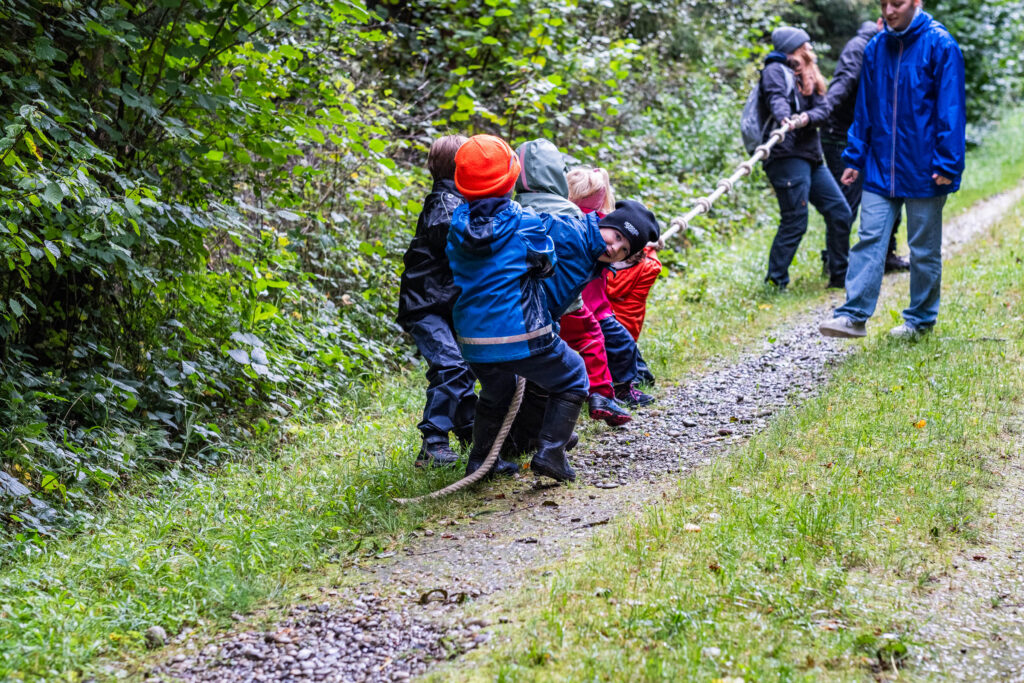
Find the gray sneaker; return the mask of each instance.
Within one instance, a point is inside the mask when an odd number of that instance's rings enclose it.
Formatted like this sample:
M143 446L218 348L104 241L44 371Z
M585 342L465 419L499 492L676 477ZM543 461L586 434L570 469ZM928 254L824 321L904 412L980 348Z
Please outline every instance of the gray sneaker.
M836 316L820 323L819 330L821 334L828 337L845 338L861 338L866 336L866 327L864 322L856 322L849 318L844 316Z
M930 331L930 327L919 328L911 326L905 322L891 329L889 333L891 337L898 339L907 339L905 340L915 339Z

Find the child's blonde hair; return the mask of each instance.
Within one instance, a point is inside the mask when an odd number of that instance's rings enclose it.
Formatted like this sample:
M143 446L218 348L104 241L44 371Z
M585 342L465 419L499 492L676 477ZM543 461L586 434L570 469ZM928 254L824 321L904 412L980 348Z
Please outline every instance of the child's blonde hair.
M577 203L595 194L604 189L605 193L604 200L598 211L603 214L611 213L615 207L615 197L611 186L609 173L606 169L581 167L570 170L566 176L569 188L569 198L571 202Z

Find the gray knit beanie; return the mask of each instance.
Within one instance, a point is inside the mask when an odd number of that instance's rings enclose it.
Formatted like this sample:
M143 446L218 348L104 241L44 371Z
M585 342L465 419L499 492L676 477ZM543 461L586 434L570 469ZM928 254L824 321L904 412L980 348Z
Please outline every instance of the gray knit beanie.
M807 32L802 29L788 26L784 26L774 30L772 34L772 41L774 49L785 54L789 54L793 52L805 43L810 42L810 37Z

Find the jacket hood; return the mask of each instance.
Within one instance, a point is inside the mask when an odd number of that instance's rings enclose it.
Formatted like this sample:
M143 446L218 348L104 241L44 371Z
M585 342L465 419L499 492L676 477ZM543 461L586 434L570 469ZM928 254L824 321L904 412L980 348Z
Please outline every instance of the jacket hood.
M458 191L455 184L454 179L441 178L434 181L432 187L432 192L448 192L461 197L461 195Z
M902 41L905 45L916 41L927 29L932 23L933 19L931 15L920 8L916 14L909 27L901 32L894 32L888 25L884 23L884 30L887 38L891 41Z
M448 243L459 247L468 253L478 256L485 256L498 250L502 244L514 234L518 219L522 214L522 209L519 204L506 198L485 198L460 205L453 214L448 236Z
M773 63L781 63L788 66L788 56L785 54L776 50L772 50L764 59L764 64L767 65Z
M532 208L539 213L546 213L552 215L572 215L578 217L582 216L580 209L568 199L569 192L566 177L566 164L562 154L553 143L543 138L523 143L517 150L522 169L516 184L517 199L523 206Z
M876 22L872 21L864 21L858 30L857 35L870 39L880 32Z

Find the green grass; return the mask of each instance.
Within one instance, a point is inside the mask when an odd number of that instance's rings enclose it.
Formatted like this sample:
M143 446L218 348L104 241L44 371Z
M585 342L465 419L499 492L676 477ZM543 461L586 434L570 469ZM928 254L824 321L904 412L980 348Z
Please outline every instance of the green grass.
M232 613L244 613L272 601L286 601L305 585L350 580L345 568L355 559L402 546L409 532L433 517L454 516L475 500L472 492L425 506L399 509L390 499L430 491L458 477L457 473L422 472L412 467L424 381L415 370L365 388L353 399L349 418L332 424L296 425L269 458L253 458L204 474L176 472L111 493L96 518L76 535L53 540L41 547L26 543L23 554L0 558L0 679L74 680L95 671L97 660L143 655L142 632L157 623L173 634L183 630L206 632L230 623ZM769 291L761 282L772 231L770 213L757 221L759 209L740 212L734 201L721 209L737 221L739 216L761 228L721 239L685 252L685 277L668 277L656 286L641 346L657 375L683 380L709 362L730 358L795 312L825 299L818 252L824 241L819 224L809 232L793 269L793 284L783 296ZM1009 118L997 145L984 145L971 155L992 191L1016 183L1021 168L995 163L1024 142L1024 114ZM775 204L766 193L758 206ZM589 423L585 435L599 428Z
M945 268L945 298L937 332L913 344L888 339L884 325L875 326L862 351L844 362L822 396L788 413L747 444L680 483L677 496L601 536L590 550L557 566L553 577L525 576L533 591L506 594L506 603L489 607L517 618L499 634L494 646L435 674L437 680L707 680L733 677L749 680L859 680L895 664L916 644L901 598L907 588L932 584L952 551L976 539L976 526L994 481L990 468L1005 450L1004 424L1024 409L1024 283L1020 277L1024 246L1024 204L986 241Z

